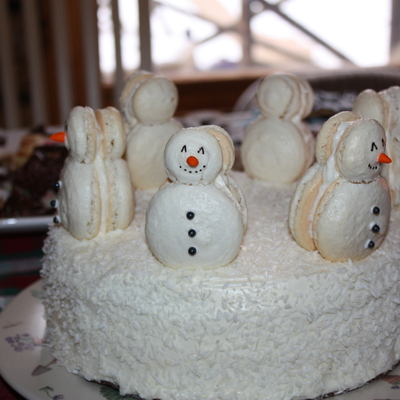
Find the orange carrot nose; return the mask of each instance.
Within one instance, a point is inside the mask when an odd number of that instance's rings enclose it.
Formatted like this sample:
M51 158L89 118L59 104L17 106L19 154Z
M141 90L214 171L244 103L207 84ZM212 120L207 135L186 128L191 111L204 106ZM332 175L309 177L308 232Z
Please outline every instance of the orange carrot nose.
M65 132L58 132L50 136L50 139L54 141L61 142L59 143L64 143L66 138L66 136Z
M188 165L194 168L195 167L199 164L199 162L197 158L193 156L189 156L186 161Z
M380 153L382 154L379 154L378 158L378 162L381 163L387 163L387 164L392 162L391 158L386 155L385 153Z

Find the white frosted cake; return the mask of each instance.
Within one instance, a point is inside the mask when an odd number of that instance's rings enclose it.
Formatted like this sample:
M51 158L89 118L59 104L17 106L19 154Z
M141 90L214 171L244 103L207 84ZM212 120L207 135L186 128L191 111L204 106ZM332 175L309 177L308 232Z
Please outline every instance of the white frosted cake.
M288 210L294 186L279 186L252 180L242 173L234 172L233 176L246 197L248 212L248 225L239 254L229 265L212 270L195 269L189 270L164 267L149 251L144 234L146 206L155 192L137 190L135 216L129 228L99 235L92 240L77 240L60 225L51 229L44 249L46 254L42 271L47 324L47 341L59 364L89 380L108 382L119 387L121 394L137 394L146 399L272 399L276 400L310 398L355 388L391 369L400 359L400 216L398 211L392 211L389 231L385 240L377 250L361 261L332 263L322 258L318 251L310 252L299 247L288 230Z

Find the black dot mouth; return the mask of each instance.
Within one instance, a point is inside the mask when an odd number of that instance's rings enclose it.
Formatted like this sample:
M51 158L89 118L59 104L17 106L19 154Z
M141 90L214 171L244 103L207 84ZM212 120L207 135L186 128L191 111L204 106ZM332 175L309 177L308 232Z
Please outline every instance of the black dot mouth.
M368 164L368 168L372 170L377 170L378 169L378 165L373 166L370 164Z
M181 165L180 164L179 168L184 170L184 171L193 174L191 173L196 173L196 174L203 171L206 167L206 165L203 165L203 167L197 170L191 170L187 168L185 168Z

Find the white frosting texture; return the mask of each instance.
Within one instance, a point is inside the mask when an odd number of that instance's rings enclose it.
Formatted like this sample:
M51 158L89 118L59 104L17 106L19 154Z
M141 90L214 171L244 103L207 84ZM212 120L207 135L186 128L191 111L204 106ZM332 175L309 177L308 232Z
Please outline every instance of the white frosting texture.
M185 270L165 267L152 256L145 242L144 234L145 210L154 192L137 191L135 218L129 228L98 236L90 241L74 239L63 227L52 227L45 245L45 258L42 272L47 324L47 342L60 364L89 380L107 381L118 385L122 394L137 394L146 399L180 400L231 399L249 400L264 399L274 400L310 398L359 386L391 368L400 358L400 213L392 213L388 235L381 247L363 261L332 263L325 260L316 252L309 252L299 247L290 234L287 226L288 207L294 188L253 181L241 173L233 173L234 178L245 194L248 207L248 226L239 255L228 266L213 270Z

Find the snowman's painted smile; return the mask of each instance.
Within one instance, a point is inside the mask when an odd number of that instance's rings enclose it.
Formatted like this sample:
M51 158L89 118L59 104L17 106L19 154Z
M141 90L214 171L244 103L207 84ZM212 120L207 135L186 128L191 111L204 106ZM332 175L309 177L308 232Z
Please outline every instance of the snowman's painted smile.
M185 172L192 173L198 173L203 171L206 167L206 165L203 165L203 167L197 170L196 170L185 168L181 165L180 164L179 168L184 170Z

